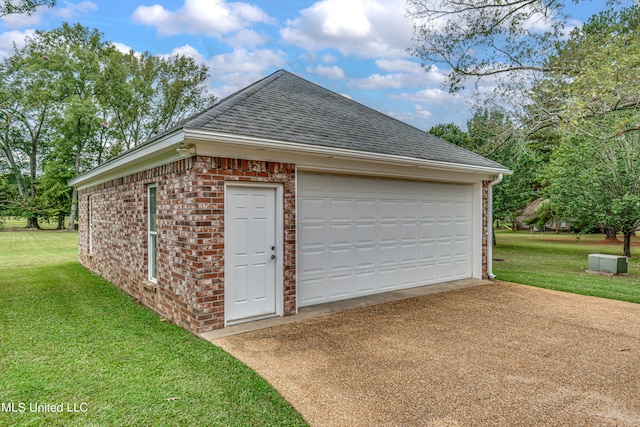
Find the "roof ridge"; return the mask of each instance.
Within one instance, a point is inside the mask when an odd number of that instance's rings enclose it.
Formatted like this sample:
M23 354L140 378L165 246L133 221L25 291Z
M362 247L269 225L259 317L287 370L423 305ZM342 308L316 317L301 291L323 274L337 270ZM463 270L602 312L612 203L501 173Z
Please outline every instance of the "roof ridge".
M280 69L258 81L224 98L203 112L188 120L182 124L182 128L196 128L201 127L208 122L220 116L233 108L241 102L249 98L263 88L273 82L287 73L285 69Z

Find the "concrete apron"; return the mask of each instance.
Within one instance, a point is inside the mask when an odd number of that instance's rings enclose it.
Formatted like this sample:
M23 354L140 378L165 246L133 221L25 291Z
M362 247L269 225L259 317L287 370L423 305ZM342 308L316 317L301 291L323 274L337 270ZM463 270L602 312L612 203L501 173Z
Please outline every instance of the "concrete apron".
M280 316L267 319L243 323L216 330L203 333L198 336L216 345L216 340L221 338L262 329L291 323L352 309L366 307L420 296L493 283L491 280L470 279L454 281L411 288L355 298L300 308L298 314L290 316Z

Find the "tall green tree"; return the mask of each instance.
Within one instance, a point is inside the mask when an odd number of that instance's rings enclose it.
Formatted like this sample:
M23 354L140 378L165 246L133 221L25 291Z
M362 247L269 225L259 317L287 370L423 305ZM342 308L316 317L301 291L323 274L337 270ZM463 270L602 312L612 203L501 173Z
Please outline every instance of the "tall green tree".
M567 138L553 156L546 172L549 184L546 191L555 207L559 210L564 218L584 230L595 228L607 227L620 231L624 234L623 252L626 256L630 256L630 245L631 237L640 225L640 135L636 133L628 133L609 140L604 146L596 139L587 137L575 138Z
M216 98L208 93L206 85L208 70L206 66L196 64L192 58L178 55L167 58L145 53L130 52L125 54L113 50L106 59L105 73L108 86L104 88L102 100L105 108L109 111L108 124L114 138L122 144L121 149L129 149L211 105L215 102Z
M37 194L37 179L42 167L41 159L50 148L51 138L51 122L55 112L55 106L52 98L53 88L49 73L36 67L29 66L16 57L9 57L0 66L0 118L3 126L0 130L0 145L14 175L19 194L22 200L18 205L26 207L20 215L28 218L28 227L38 228L38 211L30 211L29 206L35 210ZM28 172L25 177L25 166L27 166Z
M25 47L16 51L13 61L33 75L44 76L48 88L53 88L47 101L57 113L50 126L55 135L51 148L75 176L144 141L199 110L212 104L215 100L206 90L207 68L184 56L164 58L147 54L121 53L95 29L64 23L61 27L50 31L38 31L28 39ZM70 231L74 228L78 192L74 189L71 196ZM58 166L49 172L62 171Z
M51 83L55 85L56 91L52 96L60 111L56 126L58 132L57 151L72 163L74 173L79 174L85 165L89 166L94 164L92 159L99 148L97 136L100 130L100 114L99 89L102 85L103 76L102 69L102 59L108 50L115 49L102 39L101 33L84 27L79 24L71 25L64 23L61 27L50 31L37 31L35 35L27 40L26 46L17 53L20 60L26 67L48 73ZM70 229L73 229L75 218L75 207L77 200L77 191L73 190L70 217Z
M580 28L572 31L568 40L558 43L558 50L548 61L553 71L540 84L533 87L529 112L532 117L540 117L548 123L562 128L564 132L575 133L603 140L607 140L623 133L640 131L640 48L640 4L620 10L608 10L593 16Z

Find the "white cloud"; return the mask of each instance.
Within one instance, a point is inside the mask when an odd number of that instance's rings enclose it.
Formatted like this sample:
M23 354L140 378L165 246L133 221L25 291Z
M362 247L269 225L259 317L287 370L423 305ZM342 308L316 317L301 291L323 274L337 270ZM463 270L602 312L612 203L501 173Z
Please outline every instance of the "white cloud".
M162 5L157 4L150 6L139 6L134 12L131 19L135 22L156 27L158 34L162 36L181 34L201 34L218 38L228 34L249 28L253 23L264 23L275 24L275 20L267 15L263 10L251 4L240 2L228 2L224 0L185 0L184 5L175 11L166 10Z
M31 28L36 27L41 24L43 16L49 8L42 6L37 8L35 12L30 15L24 14L10 14L0 18L0 20L2 23L10 28L14 28L14 29L30 27Z
M432 117L433 113L419 104L418 104L416 105L415 106L415 112L417 116L423 119L427 119Z
M554 23L554 18L539 12L535 12L529 16L526 22L524 22L523 27L526 30L534 32L543 33L547 31L552 31Z
M380 59L375 61L377 67L383 71L392 72L420 73L425 73L425 71L418 62L404 59Z
M438 68L434 66L427 69L422 68L418 62L401 59L380 59L375 62L379 69L389 73L375 73L367 77L358 79L354 79L350 82L357 87L368 90L383 89L396 89L414 87L418 87L426 85L440 86L444 80L444 74Z
M312 74L331 79L346 79L346 75L343 69L335 65L333 66L325 66L319 65L314 68L309 66L305 69L308 73Z
M14 45L18 48L24 47L27 37L31 37L35 34L35 30L30 29L23 31L17 31L17 30L0 33L0 58L5 58L13 55L14 51Z
M212 56L207 62L210 72L213 77L211 90L217 97L224 97L266 76L268 73L284 67L288 64L288 59L286 53L281 50L276 50L262 49L251 51L239 48L227 53Z
M323 63L333 63L337 61L339 59L335 56L330 54L324 54L321 59Z
M237 47L254 48L265 44L270 41L270 37L264 34L261 34L251 29L246 29L238 32L233 35L225 40L230 46Z
M64 2L65 7L59 7L49 8L45 6L37 7L35 12L31 14L11 14L0 18L2 23L11 28L32 28L40 26L45 15L50 14L68 20L74 19L77 15L93 12L98 10L98 6L94 3L90 1L85 1L76 4Z
M124 54L128 54L131 50L135 50L133 48L128 45L118 42L112 42L111 44L120 52Z
M194 59L196 63L200 64L204 64L206 61L204 57L199 53L197 49L188 44L182 46L174 48L170 53L166 55L162 55L163 57L168 58L174 56L179 55L187 57Z
M335 49L343 54L366 58L393 57L407 57L406 49L410 42L412 27L403 14L405 7L404 0L322 0L303 10L297 18L287 21L285 27L279 30L283 41L309 50L315 50L329 48Z
M381 75L376 73L362 79L356 79L352 80L353 84L362 89L370 90L381 89L386 89L390 88L394 89L398 89L402 87L401 79L402 75L394 74Z
M65 2L66 7L58 8L58 7L51 9L51 14L68 20L73 18L79 14L93 12L98 10L98 6L94 3L90 1L84 1L77 4L73 4Z

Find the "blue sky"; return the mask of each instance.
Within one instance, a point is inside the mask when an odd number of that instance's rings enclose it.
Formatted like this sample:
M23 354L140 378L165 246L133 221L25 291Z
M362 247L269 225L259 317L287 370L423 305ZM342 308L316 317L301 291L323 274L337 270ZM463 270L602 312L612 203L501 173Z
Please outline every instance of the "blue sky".
M412 25L404 16L405 0L258 0L246 2L226 0L59 0L55 9L42 9L31 16L11 16L0 19L0 57L11 55L13 42L20 46L32 31L55 28L65 21L97 29L121 49L164 55L179 53L191 56L210 67L209 89L215 96L223 97L279 69L283 68L343 95L425 130L439 123L453 122L463 127L471 114L470 90L451 96L441 86L445 70L436 68L427 72L405 51L410 44ZM585 1L571 9L576 25L604 6L605 0ZM485 90L491 90L491 81L484 81Z

